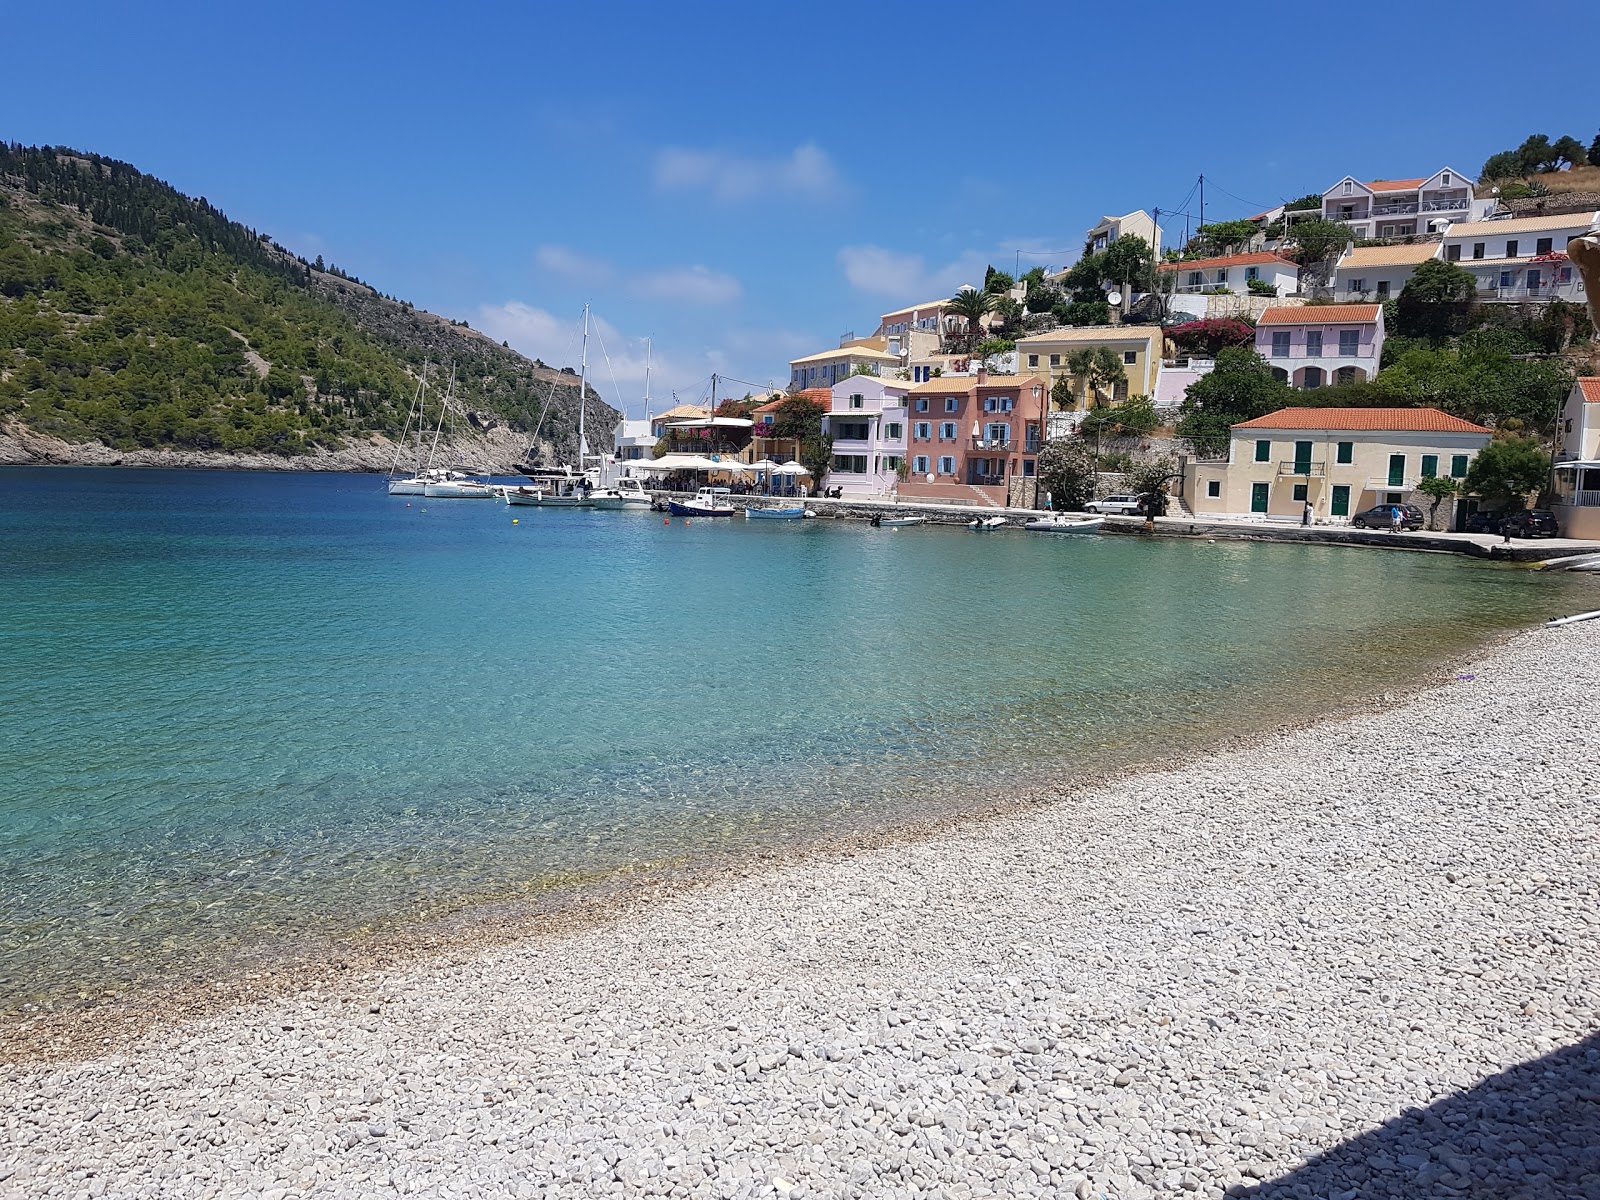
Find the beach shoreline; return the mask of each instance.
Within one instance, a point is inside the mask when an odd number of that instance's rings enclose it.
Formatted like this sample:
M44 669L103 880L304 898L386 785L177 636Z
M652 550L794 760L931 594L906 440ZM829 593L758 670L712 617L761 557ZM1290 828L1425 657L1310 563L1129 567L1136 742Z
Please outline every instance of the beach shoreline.
M1436 672L1407 697L1243 741L1195 761L1123 775L1020 810L800 861L747 864L625 905L598 923L452 950L150 1030L95 1057L0 1067L0 1098L17 1116L0 1169L0 1189L31 1196L87 1168L115 1195L337 1193L376 1187L434 1189L469 1164L473 1194L873 1195L877 1179L947 1196L1219 1194L1293 1178L1361 1133L1370 1137L1405 1110L1438 1104L1514 1064L1568 1051L1600 1031L1595 898L1600 895L1599 734L1587 714L1600 679L1600 624L1526 631ZM1389 1154L1359 1169L1411 1192L1425 1166L1435 1178L1515 1160L1537 1195L1584 1195L1600 1168L1570 1146L1511 1152L1438 1134L1406 1163Z
M1092 801L1095 791L1148 774L1184 770L1193 764L1261 748L1301 731L1351 718L1376 704L1402 702L1443 686L1485 654L1500 651L1531 631L1506 631L1427 666L1404 687L1352 695L1311 716L1244 727L1216 739L1201 753L1152 745L1134 759L1106 769L1049 775L1013 796L986 795L965 804L954 804L925 819L890 818L881 824L846 831L818 830L806 841L776 849L748 849L609 872L588 881L556 879L533 895L463 897L440 917L396 921L373 933L334 935L289 949L264 942L208 966L205 980L160 984L147 979L107 989L107 1000L54 1007L33 1004L0 1012L0 1065L65 1062L115 1051L174 1019L188 1022L397 970L426 967L437 959L489 952L532 939L575 935L617 924L660 903L733 881L758 879L764 873L814 862L832 864L864 854L882 853L1059 805Z

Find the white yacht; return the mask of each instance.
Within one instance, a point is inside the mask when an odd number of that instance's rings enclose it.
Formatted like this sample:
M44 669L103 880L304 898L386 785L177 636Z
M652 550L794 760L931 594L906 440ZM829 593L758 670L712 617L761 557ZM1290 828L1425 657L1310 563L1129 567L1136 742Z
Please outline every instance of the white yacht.
M639 509L648 510L652 504L652 496L637 479L629 477L618 479L613 487L593 489L590 496L590 503L594 508L612 510Z

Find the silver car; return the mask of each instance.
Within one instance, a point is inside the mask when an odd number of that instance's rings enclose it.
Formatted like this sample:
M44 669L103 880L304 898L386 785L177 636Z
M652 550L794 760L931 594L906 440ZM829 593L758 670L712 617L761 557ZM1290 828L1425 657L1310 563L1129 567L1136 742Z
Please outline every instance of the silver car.
M1121 515L1139 515L1139 497L1131 495L1114 495L1088 502L1084 507L1085 512Z

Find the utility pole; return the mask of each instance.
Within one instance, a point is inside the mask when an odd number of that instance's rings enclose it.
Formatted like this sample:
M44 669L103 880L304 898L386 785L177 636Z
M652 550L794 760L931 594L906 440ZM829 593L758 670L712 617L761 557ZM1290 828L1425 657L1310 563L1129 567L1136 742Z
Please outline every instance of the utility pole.
M1199 224L1201 228L1205 225L1205 208L1204 185L1204 176L1201 174L1198 181L1199 189L1199 201L1200 215Z

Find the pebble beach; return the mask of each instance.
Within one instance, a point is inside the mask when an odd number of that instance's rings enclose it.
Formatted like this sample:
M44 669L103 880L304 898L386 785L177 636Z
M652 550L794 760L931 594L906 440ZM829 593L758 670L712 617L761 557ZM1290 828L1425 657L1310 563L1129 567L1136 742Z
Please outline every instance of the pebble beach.
M1600 622L1525 632L1461 665L1435 687L1178 766L1129 776L927 837L734 872L586 928L460 951L195 1018L173 1020L89 1058L0 1065L0 1196L231 1197L941 1197L1592 1197L1600 1195L1600 665Z

